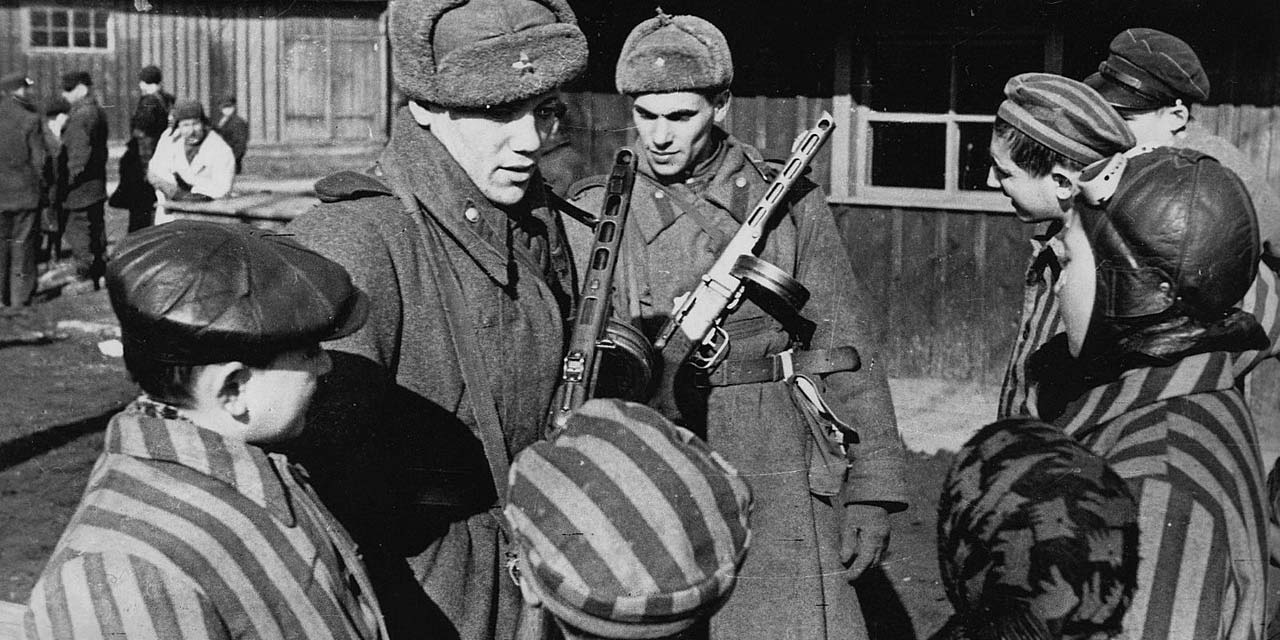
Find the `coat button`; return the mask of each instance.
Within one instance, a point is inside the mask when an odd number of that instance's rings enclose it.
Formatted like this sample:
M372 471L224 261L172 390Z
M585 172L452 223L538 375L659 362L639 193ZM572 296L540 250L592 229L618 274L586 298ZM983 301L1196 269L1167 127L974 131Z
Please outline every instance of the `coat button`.
M666 196L663 192L659 191L658 191L653 194L654 199L661 199Z
M740 176L735 179L735 184L738 188L742 188L747 185L747 181L745 177Z
M480 214L477 208L473 207L467 207L464 212L464 216L467 221L473 223L477 222L480 218Z

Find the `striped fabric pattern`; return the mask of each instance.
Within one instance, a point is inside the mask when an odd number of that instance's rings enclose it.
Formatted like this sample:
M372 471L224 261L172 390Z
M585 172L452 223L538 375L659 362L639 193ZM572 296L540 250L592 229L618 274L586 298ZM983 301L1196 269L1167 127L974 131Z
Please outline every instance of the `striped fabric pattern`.
M1052 287L1061 268L1050 244L1055 228L1042 235L1037 235L1031 240L1032 252L1027 273L1021 321L1003 381L997 412L997 420L1020 416L1037 416L1035 408L1027 404L1028 378L1027 365L1031 355L1053 336L1065 331L1058 309L1059 303Z
M1036 408L1027 403L1028 384L1026 366L1031 355L1052 337L1066 330L1059 316L1059 303L1052 287L1060 270L1056 257L1045 250L1052 248L1052 241L1046 236L1038 236L1031 241L1033 248L1024 296L1022 319L1003 381L997 413L997 420L1020 415L1037 416ZM1241 309L1254 315L1268 335L1271 343L1267 348L1231 354L1231 372L1237 378L1245 376L1261 362L1280 354L1280 277L1264 264L1260 264L1257 277L1240 303Z
M701 610L727 596L749 543L750 490L734 469L689 432L674 426L649 407L615 400L593 400L583 405L552 440L527 447L512 464L506 516L525 559L523 570L554 614L583 629L609 635L634 633L639 629L677 629L692 622Z
M1138 589L1125 620L1126 637L1166 640L1218 638L1240 640L1260 638L1265 615L1266 529L1263 470L1251 417L1240 394L1233 387L1235 375L1229 354L1211 353L1188 357L1172 367L1132 370L1115 382L1092 389L1069 407L1057 424L1108 461L1138 498L1141 536Z
M351 540L310 490L303 471L280 456L218 434L181 419L160 417L140 401L111 420L104 453L98 460L83 499L33 591L25 624L29 638L385 638L377 602Z

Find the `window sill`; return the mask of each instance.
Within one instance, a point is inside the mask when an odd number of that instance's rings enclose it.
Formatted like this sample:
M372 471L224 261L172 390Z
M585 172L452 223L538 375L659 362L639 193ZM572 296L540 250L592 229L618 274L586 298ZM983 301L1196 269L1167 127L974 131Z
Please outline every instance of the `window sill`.
M860 194L845 196L831 196L827 198L830 204L917 208L995 213L1005 215L1012 215L1014 211L1008 198L999 192L959 193L951 193L941 190L913 189L896 189L880 187L862 189Z

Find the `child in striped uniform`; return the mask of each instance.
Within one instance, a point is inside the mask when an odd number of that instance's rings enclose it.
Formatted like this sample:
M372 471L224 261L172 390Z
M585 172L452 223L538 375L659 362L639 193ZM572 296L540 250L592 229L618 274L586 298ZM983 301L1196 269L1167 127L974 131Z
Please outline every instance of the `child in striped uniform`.
M1029 224L1049 223L1033 240L1019 328L1004 379L997 414L998 418L1036 414L1025 402L1027 357L1039 346L1062 330L1053 286L1061 267L1056 257L1057 235L1077 193L1079 173L1086 165L1133 147L1135 138L1119 115L1092 89L1079 82L1060 76L1042 73L1027 73L1010 78L1004 89L1006 100L999 106L989 149L993 163L988 179L989 186L1000 188L1010 199L1019 220Z
M1058 290L1066 333L1053 338L1031 357L1029 398L1041 415L1106 459L1129 486L1139 503L1140 557L1137 592L1124 621L1125 638L1157 640L1254 639L1262 636L1266 594L1266 515L1262 467L1252 418L1235 381L1232 354L1267 346L1267 336L1255 316L1236 307L1256 276L1260 246L1258 226L1250 197L1239 178L1213 158L1191 150L1163 147L1128 157L1122 154L1089 167L1080 175L1082 196L1064 229Z
M615 400L592 400L583 405L550 441L534 444L520 453L511 466L506 518L518 551L517 578L525 601L519 640L547 637L548 626L528 623L549 613L565 638L681 638L707 620L730 595L750 540L751 491L735 470L692 433L674 425L647 406Z
M109 422L104 447L81 501L31 595L25 626L28 638L295 638L370 639L386 637L379 606L352 541L311 490L306 472L267 447L298 435L318 378L331 368L320 343L358 330L368 314L368 301L341 266L284 237L233 225L179 221L131 234L120 246L105 275L113 308L120 321L126 367L145 394Z

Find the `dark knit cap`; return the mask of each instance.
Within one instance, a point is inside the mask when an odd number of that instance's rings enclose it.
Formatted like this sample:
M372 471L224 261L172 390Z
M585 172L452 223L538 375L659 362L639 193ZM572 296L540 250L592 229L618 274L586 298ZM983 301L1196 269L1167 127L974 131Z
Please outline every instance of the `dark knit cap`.
M677 427L647 406L611 399L587 401L551 439L523 449L511 466L506 518L522 558L521 572L552 614L574 627L599 636L615 638L652 638L675 634L715 611L730 593L750 540L748 521L752 505L751 491L738 473L691 432Z
M18 89L34 85L34 83L24 72L12 72L0 77L0 91L15 91Z
M997 116L1028 136L1063 156L1085 165L1127 150L1136 143L1133 133L1117 112L1107 104L1097 92L1080 82L1058 75L1042 73L1026 73L1012 77L1003 88L1007 99L999 106Z
M61 78L61 86L64 91L72 91L79 85L83 84L87 87L93 87L93 81L91 73L81 70L64 73Z
M400 90L410 99L451 108L476 109L526 100L552 90L576 78L587 67L587 41L577 25L576 16L565 0L393 0L390 5L389 27L392 50L393 77Z
M194 119L207 120L202 104L195 100L188 99L177 102L174 106L172 112L172 119L175 123L190 119Z
M1172 105L1180 100L1187 104L1203 102L1209 98L1210 83L1197 55L1186 42L1165 32L1147 28L1132 28L1118 34L1109 45L1110 55L1099 67L1099 71L1086 78L1085 83L1097 90L1109 103L1118 108L1149 110Z
M1250 195L1238 176L1215 159L1194 150L1163 147L1127 158L1118 176L1113 178L1114 194L1095 194L1098 205L1083 201L1077 208L1097 263L1098 279L1094 318L1130 319L1158 315L1177 305L1183 314L1202 320L1216 320L1237 306L1256 276L1261 249L1257 219ZM1081 172L1082 190L1093 191L1092 183L1106 176L1106 163L1099 162Z
M158 84L162 82L163 76L160 68L154 65L149 65L144 67L140 70L138 78L142 82L150 84Z
M226 95L219 101L218 106L221 109L230 106L237 106L237 99L235 95Z
M69 102L63 97L59 95L48 98L43 104L43 110L46 117L52 117L61 114L69 113L71 106Z
M623 94L661 93L728 89L733 79L733 63L728 43L719 29L704 19L689 15L669 16L659 10L658 15L639 24L629 34L624 44L616 67L615 80L617 90Z
M295 242L291 237L239 225L183 220L148 228L126 236L107 268L106 279L112 307L119 319L126 353L164 364L193 365L249 360L349 335L362 325L368 313L369 300L353 283L343 267Z
M1124 481L1098 456L1054 426L1030 419L1009 419L986 426L961 449L945 479L938 515L939 562L945 590L956 612L934 639L1091 637L1093 633L1115 634L1130 603L1137 583L1138 545L1137 506Z

